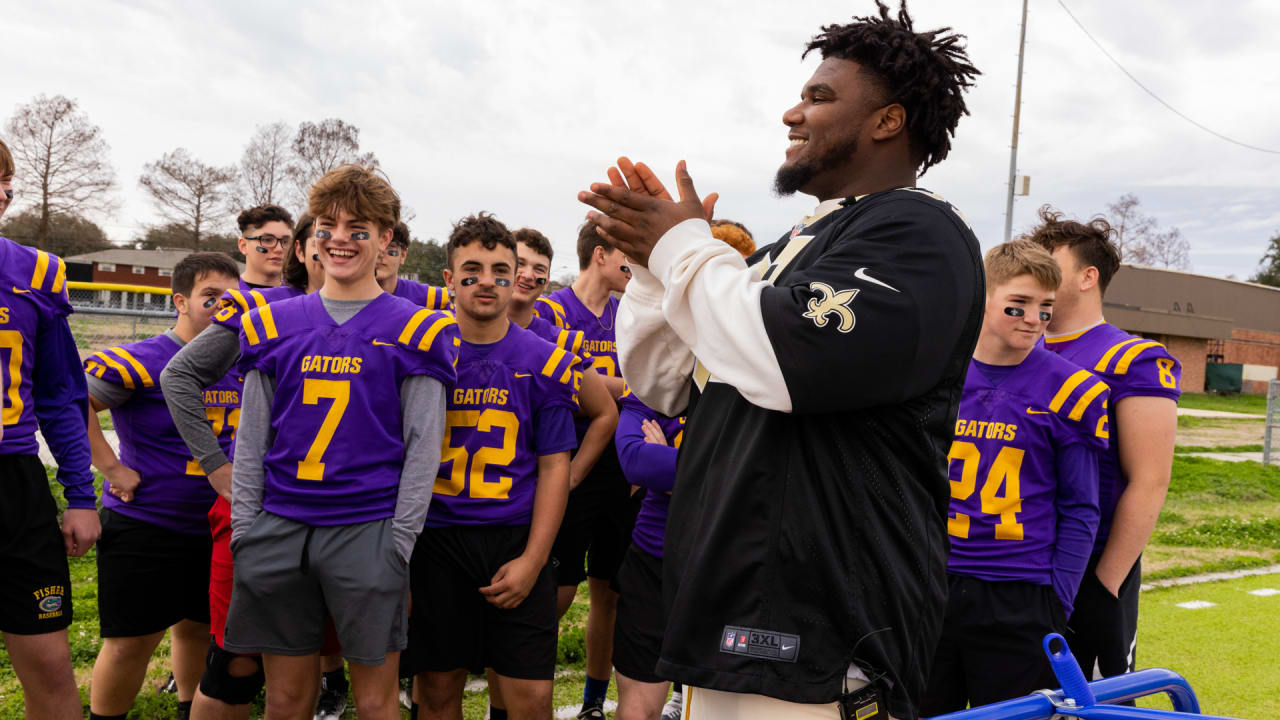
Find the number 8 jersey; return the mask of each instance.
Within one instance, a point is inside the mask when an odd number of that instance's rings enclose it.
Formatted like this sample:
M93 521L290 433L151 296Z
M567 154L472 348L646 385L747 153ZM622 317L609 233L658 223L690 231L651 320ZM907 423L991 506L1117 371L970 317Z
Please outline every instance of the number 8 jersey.
M258 371L275 383L270 415L273 440L265 457L264 511L301 523L318 526L355 524L393 517L404 451L400 388L406 377L426 374L451 389L456 379L454 366L460 341L455 319L384 292L339 326L324 308L319 292L257 307L243 317L241 331L241 369Z
M951 494L948 532L952 543L948 571L989 580L1022 580L1050 585L1058 525L1059 474L1057 460L1062 447L1081 444L1099 454L1108 447L1108 387L1097 376L1039 347L995 384L974 361L970 363L957 418L954 438L948 457ZM1082 488L1083 493L1096 500L1097 488Z

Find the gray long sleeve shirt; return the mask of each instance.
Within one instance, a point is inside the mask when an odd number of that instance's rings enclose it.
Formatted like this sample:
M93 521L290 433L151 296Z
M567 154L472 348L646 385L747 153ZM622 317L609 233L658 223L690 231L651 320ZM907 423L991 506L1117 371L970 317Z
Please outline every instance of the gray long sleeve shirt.
M400 385L402 436L405 452L393 522L393 532L399 555L408 562L418 535L423 528L439 466L446 404L446 393L443 384L431 377L419 375L406 378ZM274 379L252 369L245 377L233 470L232 493L232 542L238 540L261 512L265 485L265 456L274 439L270 423L270 413L275 391ZM370 301L336 301L321 297L325 308L337 324L345 323Z
M229 462L218 442L206 417L203 392L205 388L223 378L240 358L240 345L238 335L226 326L211 324L173 357L161 373L160 380L166 403L176 427L192 454L206 474L210 473Z

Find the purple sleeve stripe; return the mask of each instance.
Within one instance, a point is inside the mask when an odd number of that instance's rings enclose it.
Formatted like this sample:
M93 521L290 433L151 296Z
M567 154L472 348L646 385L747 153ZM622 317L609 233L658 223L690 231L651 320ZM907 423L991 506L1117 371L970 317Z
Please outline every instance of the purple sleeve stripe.
M109 368L114 371L126 388L135 390L137 386L132 375L124 365L116 361L106 354L106 351L96 353L91 357L99 359ZM111 383L113 378L101 378Z
M1088 370L1080 369L1071 375L1062 385L1049 404L1049 410L1055 413L1060 412L1071 395L1080 385L1093 376Z
M1163 347L1160 343L1153 341L1147 341L1133 346L1126 351L1118 362L1115 368L1115 373L1121 375L1126 374L1129 370L1130 366L1135 359L1144 351L1154 347Z
M1082 395L1071 410L1068 416L1072 421L1078 421L1083 418L1086 410L1093 401L1108 390L1107 384L1098 379L1091 388Z
M143 387L153 387L155 384L154 380L143 365L130 353L122 347L114 347L109 350L114 353L119 357L124 359L134 369L137 377L141 379Z
M250 290L250 294L253 298L257 307L257 315L261 323L265 339L273 339L278 337L278 332L270 305L259 291L255 290Z

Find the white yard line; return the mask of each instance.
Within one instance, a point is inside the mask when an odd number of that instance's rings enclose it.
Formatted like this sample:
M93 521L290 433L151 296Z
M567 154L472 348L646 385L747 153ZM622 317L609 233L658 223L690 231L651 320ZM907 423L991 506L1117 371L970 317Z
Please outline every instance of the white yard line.
M1269 566L1225 572L1211 573L1154 581L1142 584L1139 590L1144 591L1159 588L1181 586L1235 579L1252 576L1276 574L1280 574L1280 565Z
M1261 420L1265 420L1265 414L1242 413L1225 411L1208 410L1178 407L1177 411L1177 415L1182 416L1186 416L1208 418Z

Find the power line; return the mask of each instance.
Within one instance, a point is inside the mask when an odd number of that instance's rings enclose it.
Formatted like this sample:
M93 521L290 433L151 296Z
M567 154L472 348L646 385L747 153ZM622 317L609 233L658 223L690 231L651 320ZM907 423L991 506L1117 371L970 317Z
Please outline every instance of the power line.
M1131 73L1114 57L1105 48L1089 31L1071 11L1063 0L1058 0L1058 3L1072 20L1106 57L1121 70L1124 74L1149 95L1172 112L1198 128L1223 140L1248 149L1271 154L1280 154L1280 150L1269 149L1256 146L1236 140L1220 133L1198 122L1175 108L1156 94Z

